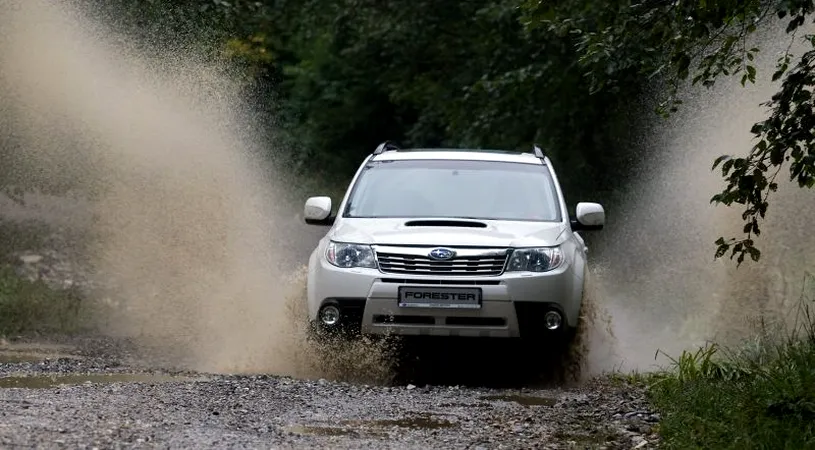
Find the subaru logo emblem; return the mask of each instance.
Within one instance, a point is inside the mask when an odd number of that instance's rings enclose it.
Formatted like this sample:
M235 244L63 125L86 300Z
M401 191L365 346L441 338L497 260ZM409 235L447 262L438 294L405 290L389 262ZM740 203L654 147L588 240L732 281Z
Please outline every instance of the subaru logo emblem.
M452 250L444 248L436 248L430 251L429 256L431 259L440 260L447 260L452 258L455 256L455 252Z

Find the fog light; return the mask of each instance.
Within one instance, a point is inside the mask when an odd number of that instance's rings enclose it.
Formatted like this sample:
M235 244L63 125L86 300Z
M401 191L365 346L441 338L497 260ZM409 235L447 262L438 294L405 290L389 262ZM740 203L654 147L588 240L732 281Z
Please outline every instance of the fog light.
M559 312L554 311L550 311L545 314L544 318L544 322L545 326L548 330L555 330L561 327L562 321L562 317Z
M339 308L333 305L329 305L324 307L320 311L319 317L322 323L327 326L334 326L339 322L340 318L340 313Z

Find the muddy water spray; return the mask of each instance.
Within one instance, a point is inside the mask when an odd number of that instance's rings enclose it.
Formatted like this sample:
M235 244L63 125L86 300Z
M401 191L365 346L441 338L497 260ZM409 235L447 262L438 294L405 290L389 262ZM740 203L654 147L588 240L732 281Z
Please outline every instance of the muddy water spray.
M811 192L783 180L778 193L772 195L769 216L756 243L764 252L759 264L749 262L737 270L732 260L713 261L714 241L720 236L740 236L742 224L740 207L711 206L709 199L724 187L719 171L711 172L712 161L721 154L745 154L754 143L749 132L751 125L770 114L762 104L778 91L779 83L769 82L775 62L791 42L781 27L768 27L759 36L762 52L757 62L759 76L756 85L742 88L737 79L722 79L714 89L687 88L680 111L667 121L653 118L642 141L642 177L626 189L625 201L619 205L609 205L610 224L592 251L598 264L594 293L612 317L613 338L604 332L606 342L594 341L593 371L615 368L642 369L666 362L665 358L654 359L656 350L672 353L712 340L732 344L754 332L750 320L759 317L775 321L785 319L800 291L805 272L815 265L815 244L808 230L815 218ZM799 55L802 47L799 40L792 50Z
M242 115L240 77L229 76L226 66L206 63L187 54L169 54L160 59L147 59L133 46L127 46L100 25L87 21L66 7L42 0L0 1L5 13L0 21L0 90L6 122L20 145L19 170L70 180L93 195L93 233L98 244L91 255L120 312L110 319L109 332L136 337L157 356L194 369L218 372L273 372L307 376L316 375L296 317L301 317L302 273L282 272L278 250L295 237L279 234L281 220L272 213L282 193L274 189L272 170L258 157L257 144L238 118Z

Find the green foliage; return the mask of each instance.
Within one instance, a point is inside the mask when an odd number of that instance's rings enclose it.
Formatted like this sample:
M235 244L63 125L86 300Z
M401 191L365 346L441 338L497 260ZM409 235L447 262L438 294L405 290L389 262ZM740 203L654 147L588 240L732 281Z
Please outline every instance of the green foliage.
M785 340L771 339L778 334L770 334L746 350L737 353L723 352L721 348L711 344L694 352L686 351L678 358L672 360L672 370L649 377L649 395L663 417L659 426L664 448L702 448L735 449L772 448L802 449L815 447L815 322L808 311L813 299L808 297L802 305L802 321Z
M815 4L810 0L778 0L767 2L755 0L702 0L690 2L612 0L607 2L595 2L587 0L565 0L553 2L525 0L523 6L525 26L531 30L543 29L560 36L571 36L579 56L578 62L590 84L592 92L615 91L631 83L631 77L664 78L668 86L658 110L663 116L675 111L681 103L676 97L679 86L690 77L692 85L713 86L719 76L739 76L742 85L755 82L757 71L754 62L759 47L748 47L747 38L763 23L773 17L787 21L786 31L794 38L797 30L811 17ZM751 131L760 140L746 157L723 156L714 162L714 170L720 163L727 187L711 200L726 205L744 204L745 239L717 239L716 258L728 253L741 264L747 256L757 262L761 252L755 247L753 237L760 234L759 220L764 218L769 205L768 195L777 189L776 177L784 164L788 162L791 179L803 187L812 187L815 170L815 143L813 139L812 68L813 50L804 54L788 75L793 56L788 52L779 60L773 80L786 75L781 90L767 105L774 109L770 118L755 125ZM811 44L815 45L813 37L807 37Z
M692 354L686 352L675 364L675 372L660 379L649 390L651 397L663 417L660 427L664 448L715 448L728 449L781 448L798 449L815 447L815 342L812 335L809 340L791 342L777 349L773 359L765 364L759 365L752 361L720 361L711 359L717 348L712 346Z
M667 98L659 105L663 113L674 111L679 103L675 96L679 85L693 73L693 83L712 86L718 75L743 74L742 82L755 80L755 69L751 64L757 49L745 47L745 37L756 30L756 25L766 14L766 10L758 0L711 0L694 2L641 1L619 0L607 2L567 1L550 3L528 0L524 2L525 24L532 29L541 27L563 36L572 35L582 66L594 92L617 88L623 83L630 82L630 76L645 76L649 78L666 74L669 85ZM697 65L696 69L691 68L694 61Z

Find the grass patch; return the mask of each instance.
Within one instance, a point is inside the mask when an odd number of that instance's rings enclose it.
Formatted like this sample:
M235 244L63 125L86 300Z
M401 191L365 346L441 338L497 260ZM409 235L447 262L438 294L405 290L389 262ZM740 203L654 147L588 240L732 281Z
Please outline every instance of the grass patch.
M772 339L771 335L738 352L731 352L712 343L693 352L687 351L673 361L669 371L649 376L649 396L663 417L659 428L664 448L769 449L815 449L815 321L810 313L811 299L802 304L801 322L782 339Z

